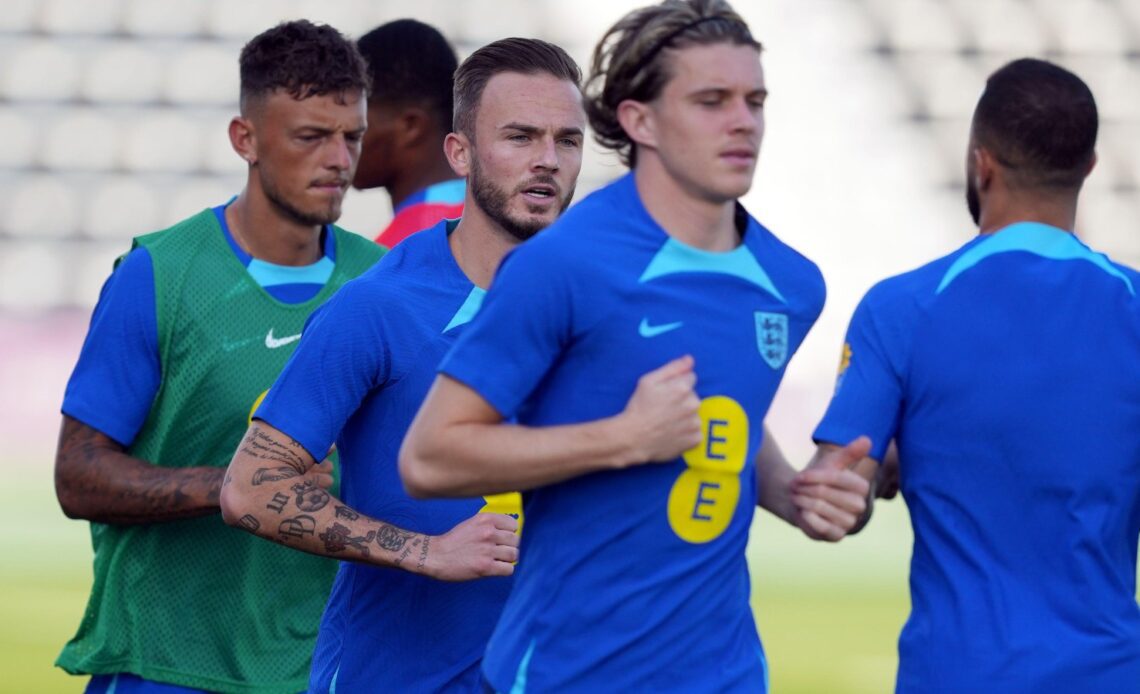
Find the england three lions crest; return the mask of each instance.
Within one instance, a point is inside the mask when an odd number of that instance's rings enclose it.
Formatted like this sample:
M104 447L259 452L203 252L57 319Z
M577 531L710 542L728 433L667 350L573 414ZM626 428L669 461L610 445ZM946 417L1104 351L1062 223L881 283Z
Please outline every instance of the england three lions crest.
M778 369L784 365L788 354L788 320L785 314L756 311L755 317L757 344L760 355L771 368Z

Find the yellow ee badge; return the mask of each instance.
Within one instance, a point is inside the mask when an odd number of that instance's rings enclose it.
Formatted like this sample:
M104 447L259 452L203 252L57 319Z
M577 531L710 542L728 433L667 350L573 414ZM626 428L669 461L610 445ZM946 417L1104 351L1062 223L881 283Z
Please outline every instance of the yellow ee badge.
M748 418L742 406L727 396L712 396L702 400L699 410L704 434L702 442L682 455L687 467L674 483L669 496L667 510L670 525L675 534L686 542L700 544L714 540L726 530L734 515L740 497L740 473L745 467L749 436Z
M517 492L504 493L484 496L485 504L478 513L498 513L513 516L518 522L518 527L515 534L521 534L524 518L522 507L521 494Z

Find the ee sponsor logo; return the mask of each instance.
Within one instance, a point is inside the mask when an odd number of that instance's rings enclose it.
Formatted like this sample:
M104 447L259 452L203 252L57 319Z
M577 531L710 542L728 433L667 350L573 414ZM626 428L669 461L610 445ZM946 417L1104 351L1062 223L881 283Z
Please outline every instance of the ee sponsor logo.
M524 521L522 506L521 494L517 492L510 492L484 496L485 504L478 513L498 513L513 516L518 522L518 527L515 534L521 534Z
M668 499L667 510L670 526L676 535L686 542L701 544L714 540L726 530L734 515L740 495L740 473L745 467L749 436L748 418L742 406L728 396L712 396L702 400L699 410L704 434L702 442L682 455L687 466L673 485Z

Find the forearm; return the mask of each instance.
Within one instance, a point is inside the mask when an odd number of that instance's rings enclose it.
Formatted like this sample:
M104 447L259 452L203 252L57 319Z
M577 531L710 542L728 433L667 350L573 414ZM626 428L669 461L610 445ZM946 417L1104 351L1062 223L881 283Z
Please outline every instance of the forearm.
M530 427L500 423L458 423L440 428L429 436L417 436L415 424L406 439L400 453L400 471L406 487L413 496L463 497L531 489L597 471L620 468L646 461L623 426L619 416L581 424L541 427Z
M792 525L796 525L796 509L791 496L791 484L797 473L784 456L770 430L765 425L761 448L757 456L757 482L758 486L757 501L759 506Z
M230 464L221 498L222 517L230 525L297 550L328 557L399 568L420 573L424 572L431 553L431 537L407 531L359 513L323 489L317 480L320 471L315 460L293 439L263 422L255 422L250 428Z
M225 468L203 467L175 468L161 467L128 455L120 445L91 427L65 415L56 456L55 485L61 508L68 517L110 524L136 524L172 521L212 514L219 512L219 494Z

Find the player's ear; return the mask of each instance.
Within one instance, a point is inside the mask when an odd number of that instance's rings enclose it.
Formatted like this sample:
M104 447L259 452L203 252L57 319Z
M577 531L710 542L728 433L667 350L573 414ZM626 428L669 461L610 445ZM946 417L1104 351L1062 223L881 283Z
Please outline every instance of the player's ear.
M998 165L996 160L990 151L980 146L974 148L971 153L974 160L973 174L975 178L974 184L978 191L985 191L989 189L998 170Z
M630 99L622 101L618 106L616 113L619 124L631 140L638 145L653 147L657 146L655 113L650 105Z
M464 133L452 132L445 137L444 144L444 151L451 167L458 176L466 178L469 174L471 169L471 158L474 154L469 140Z
M398 118L397 146L403 148L414 147L433 134L429 115L423 108L414 106L403 109Z
M230 121L228 132L231 144L235 152L250 165L257 164L256 141L253 123L248 118L241 116L236 116Z

